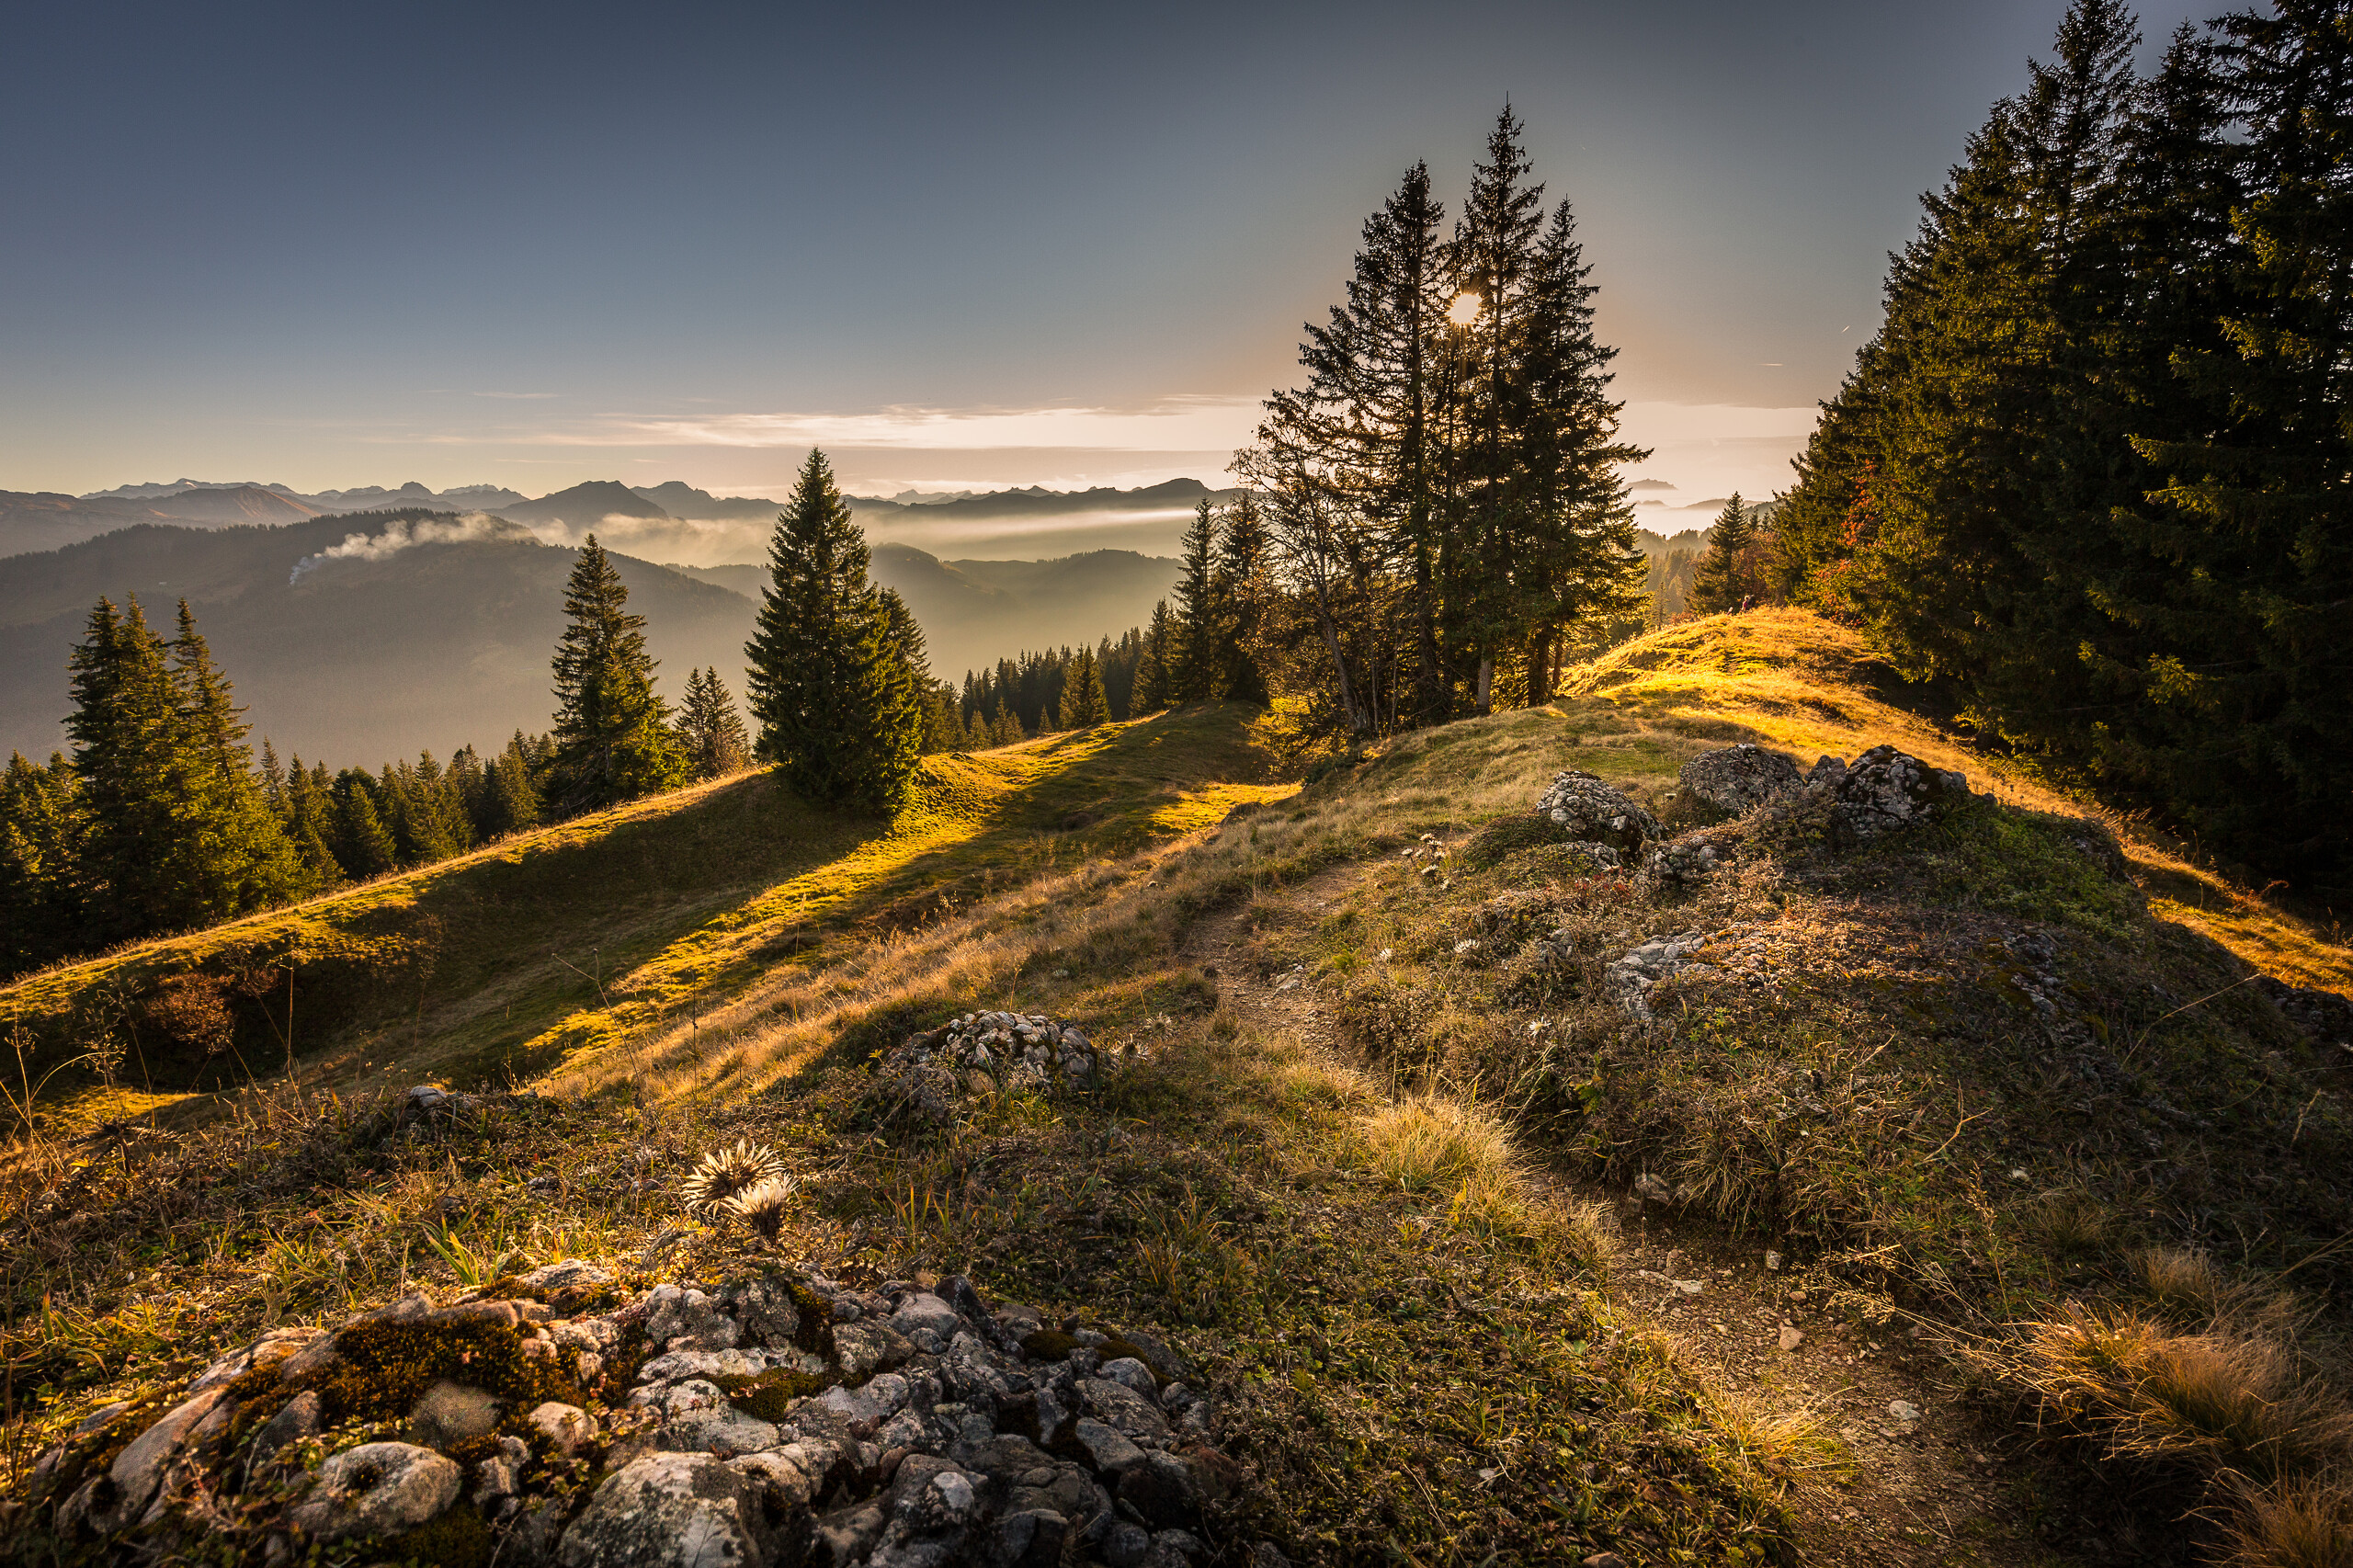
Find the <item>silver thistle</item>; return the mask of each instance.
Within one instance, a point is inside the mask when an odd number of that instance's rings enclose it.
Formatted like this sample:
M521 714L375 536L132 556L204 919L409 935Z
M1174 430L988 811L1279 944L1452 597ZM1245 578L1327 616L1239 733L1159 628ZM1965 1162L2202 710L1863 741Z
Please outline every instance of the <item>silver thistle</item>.
M687 1177L681 1187L681 1198L688 1212L706 1216L722 1210L739 1194L784 1174L781 1158L770 1148L742 1138L731 1148L722 1148L707 1155Z
M748 1224L770 1244L777 1242L789 1210L795 1187L790 1177L779 1175L767 1178L726 1200L725 1208Z

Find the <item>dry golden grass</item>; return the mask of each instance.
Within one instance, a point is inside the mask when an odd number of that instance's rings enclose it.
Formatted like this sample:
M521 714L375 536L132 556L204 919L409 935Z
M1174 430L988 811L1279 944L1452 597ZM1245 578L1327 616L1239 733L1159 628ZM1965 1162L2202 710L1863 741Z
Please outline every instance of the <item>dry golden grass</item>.
M1438 1187L1453 1188L1469 1180L1506 1181L1518 1175L1518 1156L1501 1123L1482 1111L1438 1094L1418 1093L1380 1110L1366 1119L1362 1131L1372 1172L1401 1191L1421 1192Z
M2301 1479L2267 1488L2243 1484L2233 1489L2232 1503L2222 1522L2231 1568L2349 1568L2353 1563L2353 1481L2341 1474Z
M1803 758L1828 752L1848 758L1871 745L1889 742L1938 765L1967 773L1973 786L2021 808L2094 818L2115 832L2159 916L2199 930L2256 967L2290 983L2353 992L2353 951L2331 933L2273 905L2133 821L1957 744L1926 720L1879 699L1871 690L1870 650L1856 633L1805 611L1779 607L1685 622L1624 643L1570 673L1563 683L1566 697L1603 699L1648 722L1731 728Z
M2203 1257L2151 1248L2130 1260L2139 1285L2176 1320L2172 1324L2131 1312L2073 1307L2050 1321L2027 1325L2006 1370L2062 1427L2089 1437L2110 1460L2163 1470L2185 1468L2206 1478L2228 1562L2234 1568L2341 1568L2353 1562L2353 1407L2290 1335L2300 1321L2279 1295L2232 1285Z
M1735 1449L1739 1459L1765 1484L1776 1490L1845 1480L1855 1472L1854 1460L1831 1432L1822 1406L1813 1403L1778 1405L1756 1396L1719 1390L1711 1392L1708 1403L1718 1426Z

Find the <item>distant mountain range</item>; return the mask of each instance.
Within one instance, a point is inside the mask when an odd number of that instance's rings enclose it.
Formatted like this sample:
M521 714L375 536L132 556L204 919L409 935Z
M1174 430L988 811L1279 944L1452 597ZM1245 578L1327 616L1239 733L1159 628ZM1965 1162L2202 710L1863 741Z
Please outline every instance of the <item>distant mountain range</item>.
M0 557L54 549L142 522L207 528L413 508L493 513L531 528L549 542L572 543L594 530L610 546L642 556L719 563L760 556L781 503L764 496L719 496L677 481L637 488L614 481L590 482L533 499L494 485L467 485L438 493L413 482L392 489L372 486L305 494L280 483L180 482L131 485L86 494L0 492ZM938 551L1064 556L1103 548L1125 548L1147 553L1173 551L1186 513L1204 496L1222 501L1233 494L1182 478L1149 487L1062 492L1035 487L949 496L847 497L876 542L896 541Z
M64 744L61 722L69 707L66 662L97 598L139 597L153 623L167 633L176 599L187 597L259 737L271 736L282 755L372 766L426 748L444 758L458 745L496 746L513 729L544 730L552 711L548 659L562 628L563 584L577 556L532 531L549 523L418 509L311 517L294 499L257 486L200 487L155 497L109 497L69 509L68 516L130 515L169 505L223 516L257 492L295 519L261 527L210 527L197 519L149 516L91 539L0 561L0 749L41 757ZM1026 649L1116 635L1143 621L1176 578L1177 562L1103 551L1051 562L946 561L901 544L874 549L874 577L903 593L926 631L935 671L945 679ZM715 665L739 699L744 695L743 651L767 574L762 566L676 567L615 552L661 668L660 691L676 700L690 668ZM560 495L531 504L569 524Z
M1149 622L1154 603L1170 593L1180 572L1179 561L1116 550L1097 551L1050 561L943 560L909 545L885 543L871 551L871 577L902 594L924 631L934 674L949 680L1017 653L1117 635ZM765 591L770 575L763 564L672 568L756 600Z

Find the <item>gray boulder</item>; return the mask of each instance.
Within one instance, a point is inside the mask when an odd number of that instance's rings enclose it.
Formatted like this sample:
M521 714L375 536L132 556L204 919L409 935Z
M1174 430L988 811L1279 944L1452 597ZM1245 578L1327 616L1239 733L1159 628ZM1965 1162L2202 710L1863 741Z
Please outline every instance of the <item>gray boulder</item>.
M1850 767L1827 756L1820 760L1806 779L1808 790L1821 790L1832 797L1835 817L1856 840L1868 840L1928 821L1972 797L1964 774L1940 769L1885 744L1863 753Z
M1137 1443L1155 1443L1166 1440L1170 1428L1158 1406L1122 1384L1100 1378L1085 1378L1077 1381L1077 1391L1088 1414Z
M1536 801L1536 810L1573 839L1601 844L1624 854L1638 851L1645 842L1659 835L1659 826L1654 815L1593 774L1576 769L1562 771Z
M654 1290L647 1307L646 1334L656 1346L717 1350L732 1348L737 1344L739 1329L703 1291L665 1285Z
M656 1453L642 1457L605 1481L585 1509L563 1535L556 1556L561 1568L766 1568L786 1540L769 1524L766 1481L706 1454Z
M1685 763L1677 775L1680 786L1687 793L1721 812L1735 815L1801 788L1802 780L1796 767L1782 756L1746 743L1699 755Z
M463 1479L458 1464L426 1449L396 1441L365 1444L332 1456L321 1466L309 1496L289 1512L290 1522L311 1536L324 1540L395 1536L432 1521L456 1501Z
M176 1406L122 1449L103 1477L86 1487L81 1508L90 1527L103 1534L119 1530L139 1520L167 1485L168 1479L196 1427L225 1397L225 1389L217 1386Z

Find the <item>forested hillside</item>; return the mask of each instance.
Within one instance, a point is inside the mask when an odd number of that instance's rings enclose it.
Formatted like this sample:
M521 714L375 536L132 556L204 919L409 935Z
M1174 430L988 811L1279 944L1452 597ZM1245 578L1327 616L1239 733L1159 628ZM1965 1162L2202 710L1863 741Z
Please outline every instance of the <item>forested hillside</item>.
M2118 0L2079 0L2018 95L1995 106L1887 275L1885 323L1823 415L1779 520L1779 584L1789 595L1860 626L1907 677L1947 682L1985 735L2123 804L2156 808L2208 845L2325 900L2353 891L2353 677L2344 629L2353 582L2353 14L2333 0L2293 0L2177 32L2151 73L2136 71L2137 25Z

